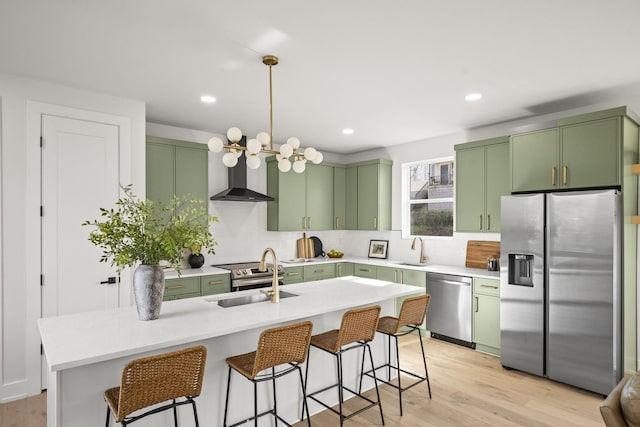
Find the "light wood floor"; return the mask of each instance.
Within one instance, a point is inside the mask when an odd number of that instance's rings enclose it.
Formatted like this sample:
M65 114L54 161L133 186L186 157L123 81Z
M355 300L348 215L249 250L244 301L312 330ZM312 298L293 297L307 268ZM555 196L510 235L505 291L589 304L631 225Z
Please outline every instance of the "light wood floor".
M403 393L404 415L400 418L396 390L388 386L381 387L384 417L386 426L422 427L435 426L581 426L604 426L598 408L603 396L516 371L505 370L500 365L500 359L462 347L433 339L424 339L432 390L432 399L428 399L426 382ZM46 427L46 392L41 395L0 405L0 427ZM408 336L401 340L400 357L408 368L419 372L421 364L419 344L416 336ZM347 421L347 426L362 426L381 425L378 411L375 407ZM312 416L312 425L317 426L339 426L338 416L328 411ZM295 426L307 426L306 421ZM349 403L359 403L352 399Z

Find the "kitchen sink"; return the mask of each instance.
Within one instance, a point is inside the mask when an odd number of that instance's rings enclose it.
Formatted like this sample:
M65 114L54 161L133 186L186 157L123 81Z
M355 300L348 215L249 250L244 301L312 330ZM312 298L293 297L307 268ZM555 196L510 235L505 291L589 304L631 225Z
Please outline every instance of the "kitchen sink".
M263 293L255 294L242 296L223 299L217 300L218 305L225 308L268 301L272 298ZM283 291L279 291L280 299L285 298L297 296L298 295L289 292Z
M399 262L398 265L402 265L418 267L425 267L428 265L426 264L415 263L405 262Z

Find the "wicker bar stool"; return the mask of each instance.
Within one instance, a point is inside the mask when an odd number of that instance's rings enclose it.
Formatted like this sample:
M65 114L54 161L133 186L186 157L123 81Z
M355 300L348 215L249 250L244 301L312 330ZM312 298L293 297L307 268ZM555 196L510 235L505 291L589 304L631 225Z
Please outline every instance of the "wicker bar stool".
M313 324L309 321L305 321L294 324L264 330L260 335L256 351L227 358L226 362L229 367L224 416L224 426L227 427L227 420L231 374L233 369L252 382L254 386L254 416L232 425L236 426L254 419L254 425L258 426L258 418L267 414L274 415L276 425L282 422L288 426L291 425L277 414L276 379L297 370L299 374L303 398L302 419L306 409L308 424L310 426L305 383L302 375L302 371L299 365L306 361ZM274 401L273 408L258 414L257 393L257 383L272 380ZM276 372L276 366L289 364L289 366Z
M387 363L379 366L374 369L362 373L360 380L362 383L362 375L373 376L375 379L375 371L382 368L387 368L387 380L379 379L384 383L398 389L400 414L402 416L403 412L402 403L402 392L424 381L427 381L429 397L431 399L431 392L426 360L420 326L423 322L425 318L431 298L430 293L413 297L404 300L398 317L387 316L380 318L377 329L378 332L387 335L388 341L388 354ZM398 344L398 338L411 333L415 331L418 332L425 372L424 376L404 369L400 369L400 362ZM418 379L411 384L403 388L401 384L401 372ZM395 346L397 366L391 365L391 337L395 338ZM397 371L398 384L397 385L390 382L391 376L391 368ZM364 356L361 363L364 367Z
M203 345L176 351L137 359L128 363L123 370L120 387L115 387L104 391L104 398L107 404L106 427L109 427L110 413L114 415L115 421L125 426L144 417L169 409L173 409L174 423L178 427L177 414L177 406L191 404L193 409L195 425L199 426L196 407L194 398L200 395L206 359L207 349ZM129 416L138 410L167 401L173 402L135 416ZM180 397L185 400L177 401Z
M350 310L344 313L342 317L340 329L328 331L311 337L311 346L315 347L336 356L338 382L337 383L308 394L308 397L340 416L340 427L345 420L375 406L379 407L382 423L384 426L384 421L377 381L375 377L375 370L373 374L377 397L377 401L373 401L360 393L346 387L343 382L343 366L342 355L348 351L359 348L363 348L363 355L368 350L372 368L374 364L369 343L374 338L381 308L379 305ZM344 389L368 402L366 406L355 411L348 415L343 415ZM318 399L315 395L334 388L338 387L339 407L338 411ZM308 362L306 375L308 376Z

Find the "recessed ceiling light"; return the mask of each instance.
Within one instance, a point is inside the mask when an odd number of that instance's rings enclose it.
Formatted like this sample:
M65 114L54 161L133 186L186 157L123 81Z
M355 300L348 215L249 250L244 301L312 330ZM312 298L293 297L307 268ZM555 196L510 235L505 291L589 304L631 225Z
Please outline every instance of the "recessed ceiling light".
M345 135L350 135L354 133L354 130L350 128L347 128L343 129L342 133Z
M465 98L466 101L476 101L482 98L482 94L478 93L473 93L466 95Z
M212 96L208 95L204 95L200 98L202 102L207 103L214 103L216 102L216 98Z

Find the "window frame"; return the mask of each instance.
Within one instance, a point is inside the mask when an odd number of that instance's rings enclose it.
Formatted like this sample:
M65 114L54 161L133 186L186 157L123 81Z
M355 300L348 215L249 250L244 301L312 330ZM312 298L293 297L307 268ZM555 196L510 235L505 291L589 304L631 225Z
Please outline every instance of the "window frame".
M455 156L448 156L403 163L401 165L402 182L401 189L402 193L401 200L401 235L403 239L408 239L416 237L421 237L429 239L440 239L451 240L455 232ZM453 192L451 198L430 199L429 201L423 200L412 201L410 197L410 171L412 166L423 164L432 164L446 162L452 162L453 172ZM453 223L451 236L415 235L411 234L411 205L416 204L443 203L441 202L452 202L452 207Z

